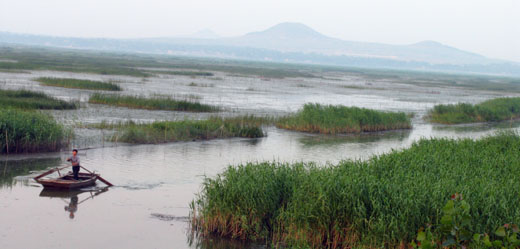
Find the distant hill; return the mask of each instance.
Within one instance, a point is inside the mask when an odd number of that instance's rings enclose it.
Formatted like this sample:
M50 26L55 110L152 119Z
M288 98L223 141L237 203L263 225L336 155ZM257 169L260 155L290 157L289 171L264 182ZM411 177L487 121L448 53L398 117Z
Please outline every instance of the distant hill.
M303 24L297 23L281 23L263 31L249 33L241 37L234 38L227 40L229 44L289 52L295 52L314 53L326 55L336 56L340 55L373 58L381 58L408 61L417 61L435 64L489 64L498 62L498 60L492 60L480 55L473 53L464 51L435 42L431 41L426 41L408 45L392 45L376 43L346 41L326 36L318 32Z
M289 40L298 39L312 39L316 40L325 39L330 39L329 37L325 36L309 27L301 23L297 23L285 22L286 23L281 23L267 29L267 30L256 32L252 32L245 35L244 37L258 38L269 37L279 39L291 39Z
M392 45L386 44L343 40L326 36L303 24L286 22L279 24L262 31L248 33L242 36L221 38L210 30L202 30L186 38L172 37L168 38L122 39L88 38L58 37L0 32L0 43L46 46L69 48L119 51L145 53L167 54L189 56L214 57L266 61L307 63L358 67L458 72L509 75L520 76L520 63L506 61L488 58L478 54L465 51L433 41L424 41L407 45Z
M211 30L209 29L204 29L196 32L191 35L187 36L190 38L203 39L217 39L222 37L220 36Z

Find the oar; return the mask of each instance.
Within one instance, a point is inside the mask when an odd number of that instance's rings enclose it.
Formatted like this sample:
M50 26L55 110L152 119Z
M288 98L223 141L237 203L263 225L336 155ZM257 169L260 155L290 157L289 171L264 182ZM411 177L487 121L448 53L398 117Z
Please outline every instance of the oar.
M112 184L103 178L99 175L97 175L97 178L104 183L110 187L111 186L113 186L113 184ZM92 174L95 174L82 166L79 166L88 172Z
M78 201L78 205L79 205L87 200L92 198L92 199L96 196L107 191L108 191L108 187L105 187L100 190L98 191L90 191L91 196L90 196L79 202ZM93 194L92 196L92 192L95 192L94 196Z
M38 179L50 174L51 174L56 171L59 170L69 167L71 166L69 165L59 168L55 168L41 174L33 178L34 180L38 180Z

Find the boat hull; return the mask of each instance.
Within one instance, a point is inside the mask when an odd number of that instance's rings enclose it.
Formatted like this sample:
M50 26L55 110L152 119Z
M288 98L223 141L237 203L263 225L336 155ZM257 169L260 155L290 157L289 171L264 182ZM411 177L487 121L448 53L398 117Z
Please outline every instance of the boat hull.
M36 181L41 184L42 184L44 188L65 189L76 189L95 185L98 175L94 174L84 173L79 173L79 180L73 180L73 173L68 174L63 176L59 178L53 179L37 179Z

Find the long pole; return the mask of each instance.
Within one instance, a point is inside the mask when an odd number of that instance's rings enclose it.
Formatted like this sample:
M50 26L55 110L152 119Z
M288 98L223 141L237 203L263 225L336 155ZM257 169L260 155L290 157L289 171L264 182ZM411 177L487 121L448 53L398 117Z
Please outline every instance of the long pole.
M113 186L113 184L112 184L103 178L101 176L97 175L97 178L104 183L110 187L111 186ZM95 174L82 166L79 166L91 174Z
M46 172L42 173L42 174L37 176L32 179L37 180L40 178L50 174L56 171L56 170L60 170L71 166L69 165L59 168L52 169Z

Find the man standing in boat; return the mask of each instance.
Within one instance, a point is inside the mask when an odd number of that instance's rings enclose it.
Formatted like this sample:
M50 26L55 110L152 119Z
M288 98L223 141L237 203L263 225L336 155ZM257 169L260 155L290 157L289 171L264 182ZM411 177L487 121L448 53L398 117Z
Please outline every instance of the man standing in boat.
M77 149L73 149L72 153L72 157L68 158L67 161L69 161L72 163L72 167L75 181L76 180L79 180L80 162L80 159L78 155L77 156L78 151Z

